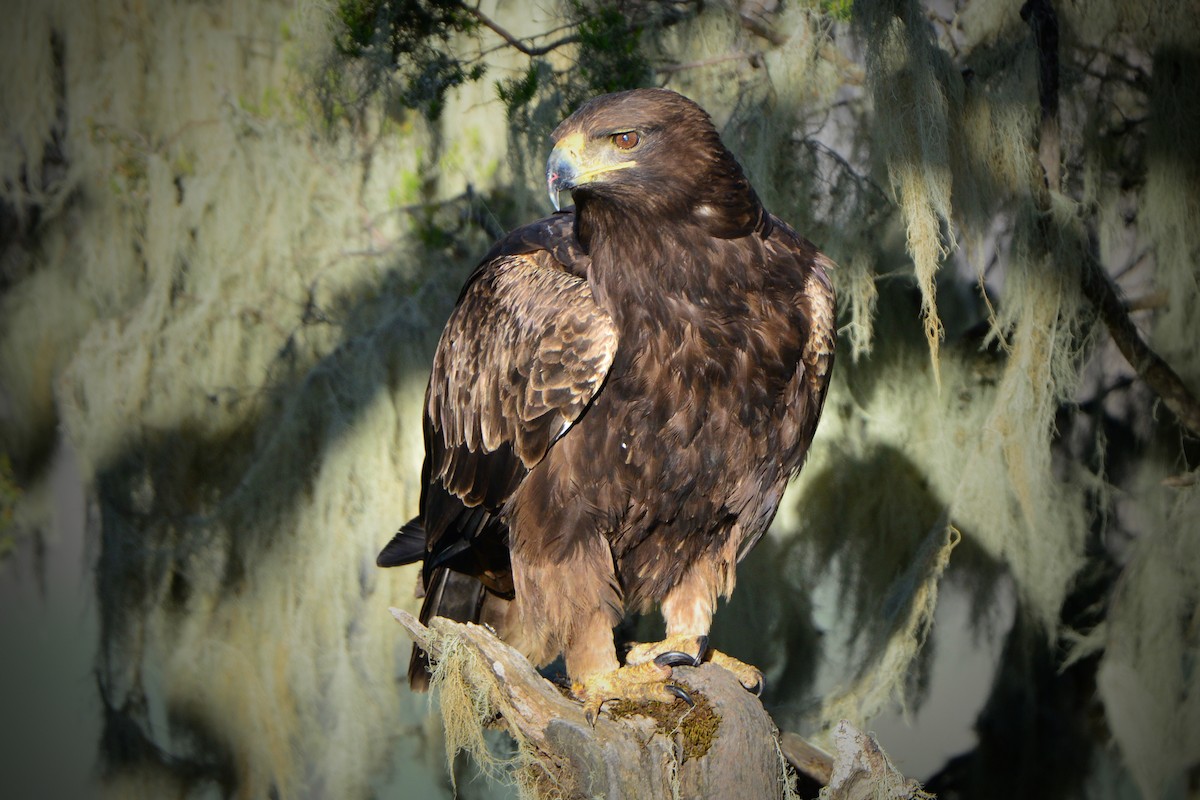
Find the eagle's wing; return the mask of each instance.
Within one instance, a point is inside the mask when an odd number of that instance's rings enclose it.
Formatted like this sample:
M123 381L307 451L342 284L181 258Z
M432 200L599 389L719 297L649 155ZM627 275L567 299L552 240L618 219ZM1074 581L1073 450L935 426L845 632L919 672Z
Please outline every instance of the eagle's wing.
M802 337L796 370L787 387L788 405L780 441L792 442L792 451L781 454L783 461L790 466L793 478L803 464L823 409L832 372L837 335L835 294L827 272L837 266L810 242L776 217L768 214L764 246L767 257L777 270L804 275L803 282L793 300ZM742 542L738 556L739 561L750 551L762 535L762 531Z
M378 558L382 566L424 559L426 576L442 564L479 576L488 584L489 574L507 567L506 541L496 515L526 475L585 410L603 384L617 349L617 333L611 317L595 303L585 278L586 257L573 241L570 214L561 214L516 230L495 246L468 281L438 343L425 402L426 457L420 517L404 527Z
M532 255L504 256L489 263L465 290L444 331L435 356L425 412L432 428L430 481L439 482L466 505L498 508L515 489L514 482L542 459L550 446L581 414L601 386L616 352L617 334L611 317L595 303L587 282Z

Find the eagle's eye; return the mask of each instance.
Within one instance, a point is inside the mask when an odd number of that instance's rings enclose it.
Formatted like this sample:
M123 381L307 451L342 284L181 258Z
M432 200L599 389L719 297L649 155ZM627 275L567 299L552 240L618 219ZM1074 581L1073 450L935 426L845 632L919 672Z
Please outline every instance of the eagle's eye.
M637 146L640 140L637 131L628 131L614 134L610 137L613 144L619 149L626 150L630 150Z

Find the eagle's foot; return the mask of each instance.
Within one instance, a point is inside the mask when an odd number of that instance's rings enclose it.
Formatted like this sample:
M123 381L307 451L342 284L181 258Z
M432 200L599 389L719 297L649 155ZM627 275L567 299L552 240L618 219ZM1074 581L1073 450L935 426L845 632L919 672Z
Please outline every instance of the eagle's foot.
M635 665L652 662L664 666L699 666L705 658L708 651L708 635L673 634L658 642L640 643L633 646L626 655L626 664Z
M752 692L757 696L761 697L765 683L763 673L757 668L714 649L708 651L707 660L716 665L732 673L747 690Z
M764 685L764 676L760 670L720 651L708 648L708 636L675 634L659 642L635 644L626 656L627 665L654 663L665 666L696 666L707 661L715 664L732 673L747 690L761 696Z
M572 687L572 693L583 702L583 711L588 724L594 726L603 705L610 700L629 700L637 702L650 700L667 703L673 702L677 697L694 706L694 702L685 689L667 681L672 671L670 666L650 661L639 665L626 666L610 672L600 673L575 682Z

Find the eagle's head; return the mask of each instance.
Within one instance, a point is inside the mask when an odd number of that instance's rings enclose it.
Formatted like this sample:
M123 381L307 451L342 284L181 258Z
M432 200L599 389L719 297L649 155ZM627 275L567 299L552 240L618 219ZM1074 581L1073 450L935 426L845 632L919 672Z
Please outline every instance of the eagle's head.
M638 89L600 96L590 100L556 128L551 137L554 144L547 166L547 187L557 210L561 192L570 190L581 210L594 200L642 219L681 220L692 216L717 236L747 235L759 221L762 208L736 160L723 144L708 114L696 103L667 89Z

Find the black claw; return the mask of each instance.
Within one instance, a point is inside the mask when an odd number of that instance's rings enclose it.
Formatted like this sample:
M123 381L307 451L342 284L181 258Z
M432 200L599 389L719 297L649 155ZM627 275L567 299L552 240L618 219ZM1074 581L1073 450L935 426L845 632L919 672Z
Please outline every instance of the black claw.
M681 687L675 684L669 683L665 685L666 690L675 696L685 701L690 707L694 708L696 704L689 693Z
M700 661L697 657L690 654L678 651L669 651L658 655L653 662L660 666L699 666Z
M765 687L765 680L760 676L759 680L755 683L753 687L747 687L749 691L753 692L757 697L761 698Z
M709 635L702 635L697 638L698 650L695 661L697 666L704 660L709 648Z

